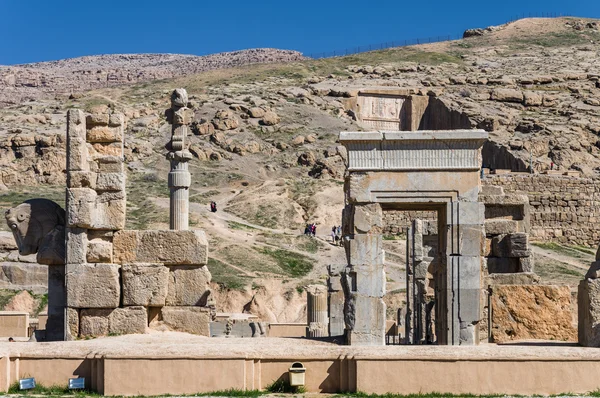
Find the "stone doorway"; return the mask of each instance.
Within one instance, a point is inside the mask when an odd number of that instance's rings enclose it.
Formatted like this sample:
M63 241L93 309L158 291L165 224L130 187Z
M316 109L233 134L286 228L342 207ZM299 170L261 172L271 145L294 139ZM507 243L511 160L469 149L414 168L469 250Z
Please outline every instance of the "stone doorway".
M488 135L483 131L460 130L456 131L374 132L340 133L340 141L348 151L348 171L345 183L346 207L344 211L343 224L348 266L341 272L345 298L344 310L347 342L352 345L383 345L385 341L385 305L382 300L386 282L382 242L383 210L433 210L437 212L440 255L440 270L436 279L436 286L439 290L435 313L437 342L442 345L479 344L478 325L481 315L481 275L484 235L484 206L477 201L480 187L481 148Z

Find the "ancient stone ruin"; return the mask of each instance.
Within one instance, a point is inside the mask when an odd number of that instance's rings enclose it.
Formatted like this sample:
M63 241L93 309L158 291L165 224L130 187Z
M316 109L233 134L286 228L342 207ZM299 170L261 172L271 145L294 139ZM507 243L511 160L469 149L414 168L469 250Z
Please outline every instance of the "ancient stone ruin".
M69 110L67 117L67 167L66 212L53 202L39 199L30 200L6 212L6 218L21 252L25 254L38 252L38 262L50 265L48 276L49 301L46 340L57 340L113 334L144 333L148 327L209 335L209 324L214 315L214 305L209 287L211 276L207 268L208 244L203 230L188 230L188 189L191 183L186 161L190 158L185 142L188 121L187 95L184 89L176 89L172 96L172 107L165 113L173 126L173 136L168 146L172 169L168 179L171 192L171 230L125 230L126 209L125 174L123 166L123 114L111 113L85 115L81 110Z
M345 183L346 207L343 214L343 226L347 259L347 265L341 273L345 299L344 311L347 342L353 345L383 345L385 341L386 309L382 299L385 293L384 253L382 247L383 212L390 209L433 210L438 212L440 243L440 271L434 275L436 289L435 332L439 344L479 344L478 324L481 318L480 306L484 232L484 205L478 201L480 186L481 148L488 135L482 130L459 131L379 132L346 132L340 134L340 142L348 149L348 172Z

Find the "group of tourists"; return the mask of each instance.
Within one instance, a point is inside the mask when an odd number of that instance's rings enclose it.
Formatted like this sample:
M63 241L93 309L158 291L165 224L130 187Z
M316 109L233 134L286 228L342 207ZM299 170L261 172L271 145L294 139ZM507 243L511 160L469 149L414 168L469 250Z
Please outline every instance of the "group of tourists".
M331 234L332 242L337 245L341 245L341 242L342 230L341 226L333 226L331 232Z
M312 224L307 224L304 231L304 234L310 236L316 236L316 224L314 223L310 223Z

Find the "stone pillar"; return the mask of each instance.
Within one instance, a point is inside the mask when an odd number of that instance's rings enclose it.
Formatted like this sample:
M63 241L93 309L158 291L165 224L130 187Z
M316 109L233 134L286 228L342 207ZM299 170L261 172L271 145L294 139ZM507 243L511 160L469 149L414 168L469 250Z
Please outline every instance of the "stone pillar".
M593 263L578 287L578 341L580 345L588 347L600 347L600 261L597 254L597 260Z
M346 265L328 265L328 302L329 324L329 337L343 336L345 327L344 322L344 292L341 283L341 273L344 269Z
M66 302L62 319L62 339L76 338L82 330L94 330L94 335L100 334L98 325L108 325L108 313L120 305L121 293L119 265L113 263L113 236L115 232L124 229L126 200L125 193L125 174L123 168L124 119L122 114L107 112L85 116L81 110L69 110L67 116L67 179L66 202L66 258L64 271L49 272L49 302L63 297ZM55 335L52 317L54 304L49 304L50 339ZM83 322L79 316L93 313L94 322ZM63 288L61 293L61 278Z
M311 285L306 288L307 294L307 337L328 337L328 330L329 318L328 320L327 290L326 286L320 285Z
M344 308L347 344L352 345L385 345L386 307L383 301L386 281L384 266L384 255L382 247L382 236L383 216L381 206L376 203L348 205L344 210L343 221L344 241L348 265L342 273L342 285L345 296L345 304Z
M484 204L479 202L459 201L448 203L445 210L446 226L440 233L442 242L446 242L446 251L445 255L446 265L445 285L441 288L442 301L446 300L445 305L437 309L436 316L441 316L447 321L441 322L436 332L439 344L460 345L473 345L479 343L479 330L478 323L482 319L481 302L481 283L485 240L484 219Z
M191 116L190 111L187 107L188 97L185 89L175 89L171 96L171 108L166 111L167 119L172 125L172 133L171 140L166 146L169 151L167 158L170 162L171 170L168 176L168 183L170 191L170 229L177 230L187 230L189 226L189 189L191 182L191 178L188 168L188 162L193 157L187 148L185 140L188 133L188 126Z

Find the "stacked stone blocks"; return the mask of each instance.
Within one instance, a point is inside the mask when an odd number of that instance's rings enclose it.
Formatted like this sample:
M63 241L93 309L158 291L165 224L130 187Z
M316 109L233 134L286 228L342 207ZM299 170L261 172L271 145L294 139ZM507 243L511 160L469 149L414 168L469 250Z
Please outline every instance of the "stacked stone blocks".
M540 241L550 241L591 246L597 246L600 242L600 232L597 227L600 217L600 185L597 178L582 178L571 176L554 176L534 174L511 174L507 175L488 176L483 181L484 185L502 186L506 192L514 193L519 192L527 196L530 207L531 228L530 234L533 239Z
M385 341L385 304L382 300L386 290L386 282L382 244L383 211L380 204L376 203L363 204L359 203L354 203L345 207L343 214L343 235L348 238L344 240L347 261L347 265L341 273L341 278L345 299L345 319L347 343L351 345L383 345Z
M70 110L68 114L67 133L67 211L66 264L63 274L57 269L55 286L49 286L50 295L63 295L66 299L65 338L114 334L143 333L149 325L161 325L165 328L199 334L208 335L208 325L213 314L209 285L211 276L206 266L208 247L203 231L124 231L126 201L123 162L123 116L117 113L84 116L80 110ZM61 278L66 289L61 290Z

